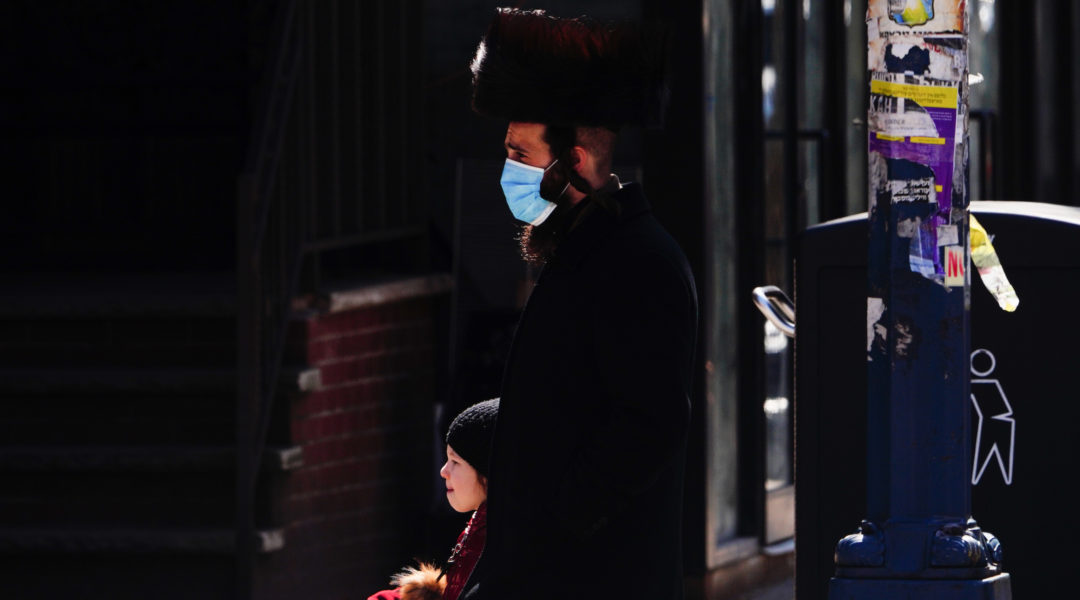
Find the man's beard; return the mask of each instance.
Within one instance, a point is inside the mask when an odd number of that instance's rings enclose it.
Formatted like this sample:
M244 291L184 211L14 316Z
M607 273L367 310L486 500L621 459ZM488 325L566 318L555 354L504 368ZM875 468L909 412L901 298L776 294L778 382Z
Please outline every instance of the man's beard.
M574 225L589 200L585 199L575 205L570 203L570 198L563 193L566 188L568 180L561 170L544 179L541 186L541 196L555 203L556 207L544 222L538 225L522 225L516 237L518 241L522 258L532 266L542 266L553 256L558 245Z

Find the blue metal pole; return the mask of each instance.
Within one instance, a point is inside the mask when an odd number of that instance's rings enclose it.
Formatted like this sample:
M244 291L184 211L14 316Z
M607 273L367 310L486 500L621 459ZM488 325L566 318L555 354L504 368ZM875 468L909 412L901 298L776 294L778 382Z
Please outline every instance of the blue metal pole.
M997 540L981 530L971 514L969 324L970 293L967 170L967 3L963 0L869 0L867 17L871 87L868 119L870 184L868 300L867 305L868 431L867 514L857 533L841 539L836 548L836 576L830 581L829 600L1011 598L1010 577L1000 569L1001 549Z

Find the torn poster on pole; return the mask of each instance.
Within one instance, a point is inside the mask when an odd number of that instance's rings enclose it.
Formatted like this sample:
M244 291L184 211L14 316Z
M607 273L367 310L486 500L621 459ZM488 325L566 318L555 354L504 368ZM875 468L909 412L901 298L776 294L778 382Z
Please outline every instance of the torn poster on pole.
M930 199L948 208L951 204L952 182L959 83L888 73L875 73L871 82L870 113L870 150L890 159L903 158L929 167L934 173L935 186ZM940 200L933 200L934 196L941 196Z
M888 180L884 188L889 192L891 203L918 202L934 205L918 227L910 232L909 264L912 271L946 284L945 260L938 239L938 230L953 224L952 203L959 93L959 82L898 73L872 73L869 118L869 151L886 159Z
M878 191L876 197L891 204L923 203L926 208L908 216L910 222L898 234L910 240L907 266L910 270L947 287L957 287L958 275L947 273L947 248L957 245L957 227L965 215L963 209L953 210L955 205L964 205L952 199L965 197L963 172L966 148L964 137L967 116L962 100L968 63L964 38L950 31L962 31L963 22L950 10L934 12L934 3L874 0L868 13L870 85L869 128L868 145L872 164L880 159L886 168L873 171L888 178L871 182ZM928 9L924 16L920 7L924 5Z

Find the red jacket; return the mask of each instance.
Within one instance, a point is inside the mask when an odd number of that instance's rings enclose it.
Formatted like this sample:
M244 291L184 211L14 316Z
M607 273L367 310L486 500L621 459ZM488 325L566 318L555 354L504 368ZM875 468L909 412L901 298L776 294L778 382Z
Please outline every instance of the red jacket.
M445 600L457 600L480 556L483 550L486 538L486 502L473 513L469 522L459 536L445 567L445 576L433 566L421 563L419 569L408 568L394 577L390 582L398 587L392 590L381 591L369 597L368 600L430 600L438 598Z

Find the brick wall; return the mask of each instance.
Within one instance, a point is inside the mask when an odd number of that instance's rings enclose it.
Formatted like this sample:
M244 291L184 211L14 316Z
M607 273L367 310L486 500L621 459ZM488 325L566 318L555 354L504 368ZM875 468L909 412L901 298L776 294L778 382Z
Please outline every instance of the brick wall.
M303 447L304 466L288 476L275 492L278 517L285 528L285 550L265 558L262 597L362 598L386 586L389 576L412 560L422 547L432 491L433 419L438 371L439 309L448 300L446 280L426 278L384 294L372 289L356 290L362 300L340 309L295 320L291 334L289 362L318 368L322 382L318 390L285 401L288 413L286 443Z

